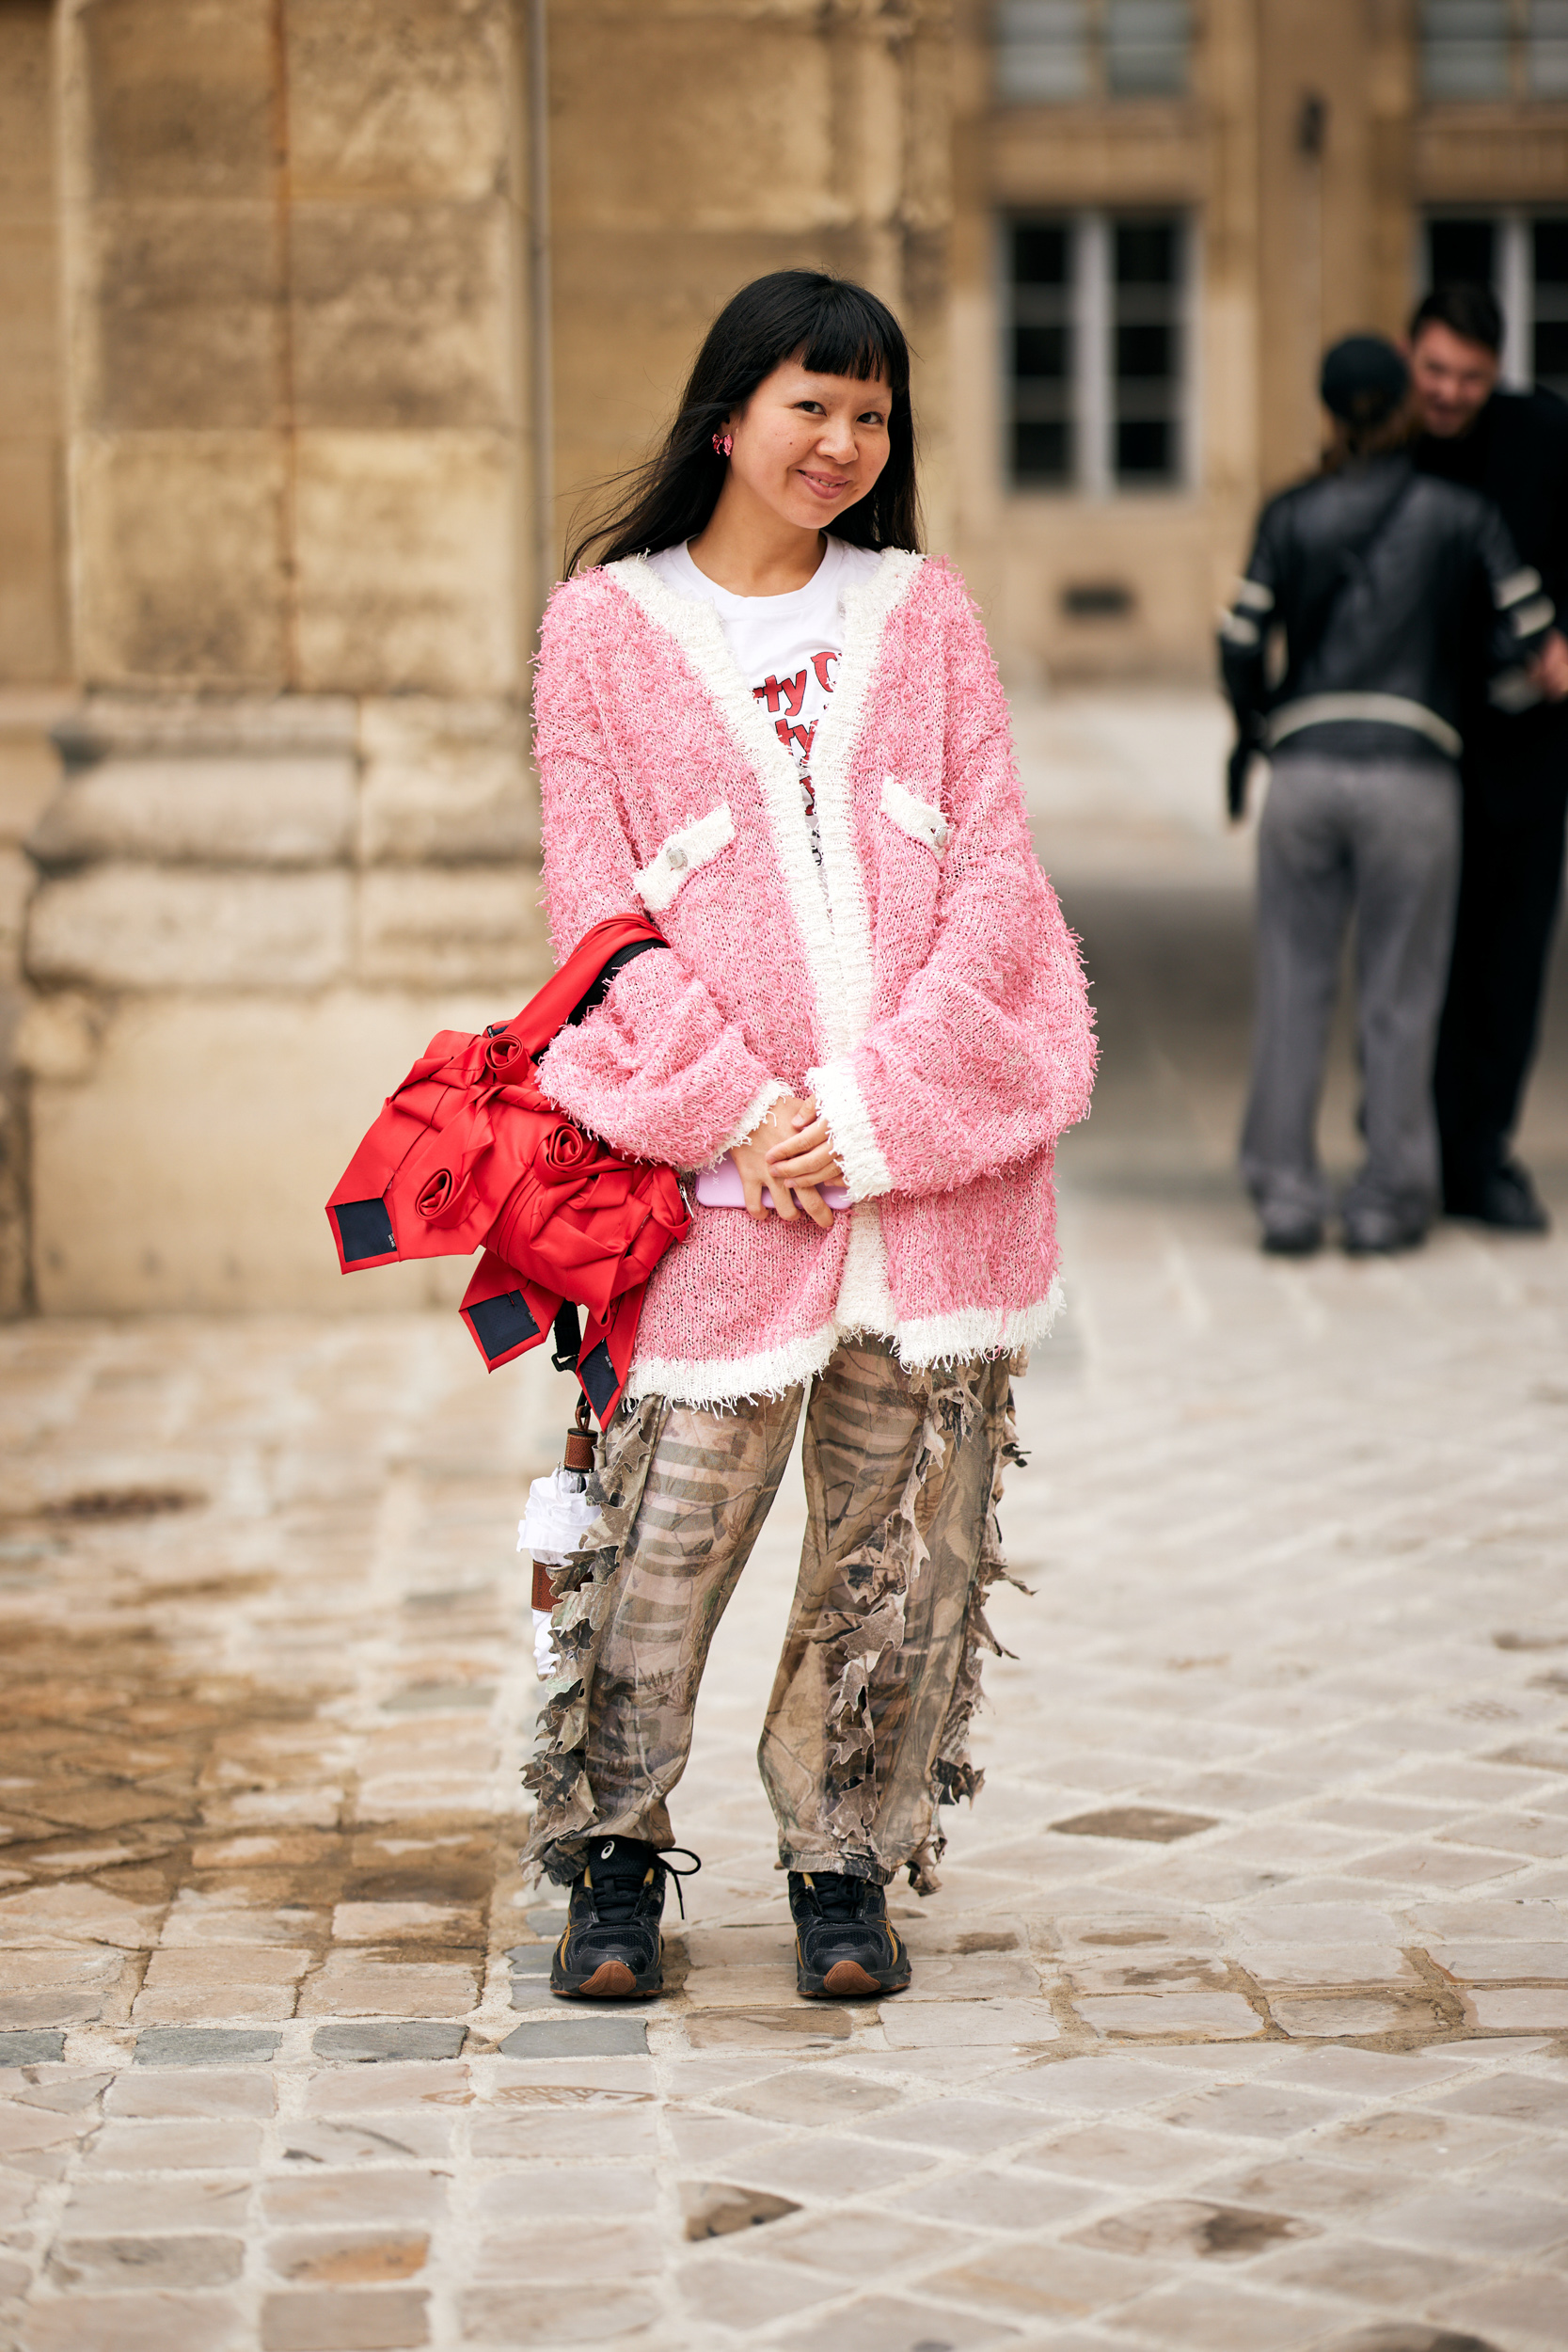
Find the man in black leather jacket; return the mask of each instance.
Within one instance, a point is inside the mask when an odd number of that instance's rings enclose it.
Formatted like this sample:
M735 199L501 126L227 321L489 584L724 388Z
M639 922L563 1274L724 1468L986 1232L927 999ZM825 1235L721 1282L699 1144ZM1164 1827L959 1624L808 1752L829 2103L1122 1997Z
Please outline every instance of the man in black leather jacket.
M1221 626L1221 662L1243 748L1231 779L1234 814L1248 746L1268 752L1274 773L1259 837L1258 1004L1252 1082L1242 1144L1242 1171L1259 1208L1265 1249L1297 1255L1320 1247L1330 1201L1316 1156L1316 1111L1343 934L1354 904L1357 916L1357 983L1366 1160L1341 1204L1345 1248L1358 1254L1408 1248L1422 1239L1439 1200L1439 1156L1431 1089L1436 1030L1448 969L1460 857L1461 679L1473 664L1465 633L1479 629L1486 666L1524 685L1555 616L1534 573L1524 570L1498 511L1476 491L1418 474L1409 454L1408 371L1391 343L1355 336L1326 355L1321 389L1337 434L1322 473L1272 500L1263 510L1247 572ZM1284 661L1274 685L1271 643Z
M1498 699L1481 664L1471 660L1463 679L1464 813L1462 875L1451 971L1439 1036L1435 1085L1446 1209L1505 1230L1544 1232L1549 1221L1528 1172L1511 1148L1537 1037L1545 970L1560 895L1568 793L1568 704L1549 698L1568 688L1568 644L1554 630L1537 681ZM1492 294L1481 287L1450 287L1429 294L1411 322L1411 360L1416 405L1424 430L1413 453L1422 470L1477 489L1496 501L1521 554L1560 612L1568 609L1568 405L1549 391L1509 392L1497 389L1503 321Z

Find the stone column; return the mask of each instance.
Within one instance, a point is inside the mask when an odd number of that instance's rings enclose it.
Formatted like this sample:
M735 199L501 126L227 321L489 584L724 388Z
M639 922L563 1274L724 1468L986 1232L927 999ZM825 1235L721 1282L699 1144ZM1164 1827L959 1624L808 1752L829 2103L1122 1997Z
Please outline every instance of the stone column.
M438 1026L472 1027L511 1011L549 967L537 909L537 831L521 709L532 592L524 563L519 68L513 8L486 0L65 0L58 13L73 623L83 701L59 734L65 776L30 845L40 876L28 924L35 1263L40 1303L56 1310L402 1304L452 1279L402 1268L344 1296L321 1204L388 1088Z

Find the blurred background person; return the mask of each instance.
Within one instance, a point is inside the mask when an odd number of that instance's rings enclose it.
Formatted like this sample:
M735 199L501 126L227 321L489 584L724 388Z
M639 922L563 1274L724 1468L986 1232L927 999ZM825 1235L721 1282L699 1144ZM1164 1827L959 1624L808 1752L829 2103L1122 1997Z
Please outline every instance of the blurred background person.
M1497 508L1479 493L1418 473L1408 447L1415 431L1405 360L1382 338L1355 335L1334 345L1322 365L1321 394L1334 423L1321 472L1264 506L1246 575L1221 627L1222 670L1239 726L1230 810L1240 815L1247 746L1267 749L1275 770L1259 830L1257 917L1258 995L1251 1085L1242 1144L1242 1171L1259 1209L1265 1251L1304 1255L1321 1247L1331 1200L1316 1156L1317 1107L1344 930L1354 906L1357 920L1357 1009L1366 1156L1342 1202L1344 1247L1356 1255L1403 1250L1421 1242L1439 1200L1438 1146L1430 1086L1449 952L1460 855L1458 649L1479 589L1495 610L1484 630L1493 669L1515 674L1543 648L1554 609L1523 568ZM1271 688L1270 639L1278 631L1284 670Z
M1550 1222L1528 1172L1510 1148L1538 1037L1547 961L1560 898L1568 778L1568 639L1552 628L1536 675L1487 675L1481 629L1468 632L1462 694L1463 858L1451 968L1439 1035L1435 1082L1445 1209L1504 1230L1543 1232ZM1533 594L1562 612L1568 589L1568 405L1550 389L1505 390L1497 387L1505 325L1498 303L1484 286L1436 287L1416 309L1410 334L1411 373L1421 434L1413 454L1422 471L1477 489L1496 502L1516 545Z

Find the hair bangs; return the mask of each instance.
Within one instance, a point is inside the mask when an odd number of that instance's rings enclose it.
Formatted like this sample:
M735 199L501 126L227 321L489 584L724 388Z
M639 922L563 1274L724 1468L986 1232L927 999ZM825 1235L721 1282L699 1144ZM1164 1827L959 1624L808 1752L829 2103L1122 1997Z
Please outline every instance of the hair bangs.
M838 281L828 288L807 338L799 352L800 364L811 373L863 381L882 380L897 394L909 389L910 365L907 342L893 317L881 305L867 297L859 287Z

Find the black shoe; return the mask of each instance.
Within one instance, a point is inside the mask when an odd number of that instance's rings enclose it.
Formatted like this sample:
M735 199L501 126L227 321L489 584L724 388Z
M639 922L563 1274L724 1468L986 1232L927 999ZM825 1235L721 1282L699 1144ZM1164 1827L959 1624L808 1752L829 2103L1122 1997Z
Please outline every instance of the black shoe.
M659 1931L667 1878L693 1875L673 1870L657 1849L642 1840L612 1836L594 1842L585 1867L573 1883L565 1930L551 1959L550 1990L566 1997L622 1998L657 1994L662 1987L662 1942Z
M1322 1221L1307 1215L1294 1217L1282 1216L1264 1219L1259 1245L1264 1253L1291 1257L1305 1257L1314 1254L1322 1248L1324 1236Z
M1467 1215L1495 1229L1542 1235L1550 1230L1550 1216L1536 1192L1529 1172L1517 1161L1504 1162L1488 1176L1473 1204L1449 1213Z
M1426 1221L1374 1209L1364 1209L1345 1216L1342 1246L1349 1256L1390 1255L1421 1247L1427 1236Z
M797 1991L805 1997L873 1997L903 1991L911 1981L911 1966L908 1951L887 1920L884 1892L879 1884L844 1874L789 1872L789 1901L796 1927Z

